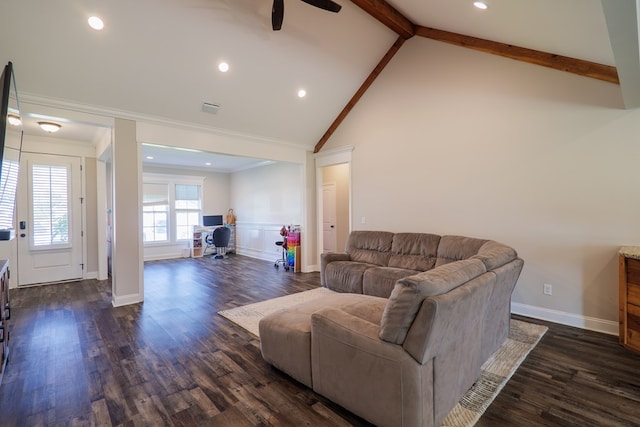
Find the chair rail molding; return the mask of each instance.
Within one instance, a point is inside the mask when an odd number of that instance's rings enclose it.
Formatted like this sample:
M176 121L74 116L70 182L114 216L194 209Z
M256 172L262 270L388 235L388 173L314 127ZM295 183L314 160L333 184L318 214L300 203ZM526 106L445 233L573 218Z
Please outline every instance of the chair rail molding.
M266 223L246 222L238 221L236 224L236 253L254 258L270 261L274 261L281 256L282 248L274 243L277 241L281 241L282 237L280 231L283 225L289 225L282 223ZM305 239L304 234L301 239Z

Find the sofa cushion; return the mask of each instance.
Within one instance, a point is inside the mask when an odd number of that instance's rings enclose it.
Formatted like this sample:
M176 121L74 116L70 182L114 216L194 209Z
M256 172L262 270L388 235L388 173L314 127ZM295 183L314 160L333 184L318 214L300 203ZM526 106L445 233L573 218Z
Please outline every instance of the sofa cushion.
M361 262L347 261L337 261L327 264L325 270L324 279L326 287L337 292L345 292L363 294L363 276L365 271L370 268L376 267L376 265Z
M484 263L487 270L491 270L506 264L517 258L517 252L512 248L496 241L486 241L480 248L477 254L470 258L479 259Z
M363 282L363 294L386 298L389 298L397 280L419 273L420 271L399 268L385 267L372 267L364 271Z
M459 236L452 236L442 236L438 248L437 254L436 267L453 262L470 258L478 253L480 249L488 240Z
M309 301L300 303L290 308L281 310L265 315L259 322L260 345L263 358L271 364L307 386L312 388L311 343L311 314L329 307L338 308L345 306L352 306L352 311L360 316L378 324L383 310L369 304L362 304L363 301L369 302L378 299L356 294L343 294L329 292L319 298Z
M396 284L389 299L382 318L380 333L380 339L397 344L402 344L413 321L425 297L443 294L472 279L487 271L481 260L475 259L468 259L450 263L434 269L401 279Z
M312 388L312 371L310 355L311 343L311 330L310 319L311 313L320 307L316 307L310 313L305 310L285 310L270 314L262 318L259 323L259 329L261 352L264 359L271 364L307 386Z
M327 287L325 276L326 270L326 266L331 263L337 261L350 261L350 256L346 253L324 252L321 255L321 263L320 274L321 284L323 287Z
M388 265L391 267L421 271L426 271L432 269L435 265L440 237L439 235L420 233L398 233L394 235L391 250L391 256Z
M390 232L374 231L352 231L349 236L346 246L346 252L350 254L351 260L359 262L381 266L387 266L390 257L393 238L394 234Z

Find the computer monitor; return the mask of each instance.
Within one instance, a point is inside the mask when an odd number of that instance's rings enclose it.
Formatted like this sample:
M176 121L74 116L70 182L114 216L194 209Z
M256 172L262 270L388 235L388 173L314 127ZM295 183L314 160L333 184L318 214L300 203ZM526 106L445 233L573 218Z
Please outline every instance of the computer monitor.
M216 226L220 226L224 225L223 219L223 215L206 215L204 216L203 217L203 226L207 227Z

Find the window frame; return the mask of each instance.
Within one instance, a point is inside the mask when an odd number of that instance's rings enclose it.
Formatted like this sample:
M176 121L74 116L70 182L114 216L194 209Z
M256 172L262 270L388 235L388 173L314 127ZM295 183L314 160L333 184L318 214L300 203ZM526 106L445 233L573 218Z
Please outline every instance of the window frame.
M171 238L170 231L172 222L170 216L170 185L166 183L153 180L143 182L143 191L142 220L143 242L145 244L164 244L169 243ZM165 230L166 239L162 240L146 240L144 239L147 227L145 224L145 216L149 214L154 215L153 235L157 234L156 231L159 227L155 225L155 216L161 213L166 214L166 222L164 226ZM144 189L146 185L153 186L162 186L164 191L163 195L158 198L158 203L150 202L146 205L145 200L145 193ZM165 209L160 210L154 209L159 206L161 206ZM148 211L145 209L148 207L154 208Z
M191 236L187 239L177 239L176 190L176 185L196 185L200 187L199 195L200 197L200 207L198 215L198 225L201 225L202 210L204 203L204 195L203 186L205 177L199 176L191 176L179 175L161 174L145 172L143 175L143 184L164 184L168 186L168 223L167 227L168 235L168 240L164 241L143 241L143 246L156 246L182 244L191 240ZM144 221L142 217L142 227L144 230Z
M179 238L178 227L184 227L184 225L178 223L178 213L184 213L190 216L189 214L196 214L196 221L194 224L190 224L188 219L186 227L193 227L202 225L202 208L203 202L202 197L203 193L202 189L202 185L190 183L177 182L173 185L174 193L174 202L173 200L175 226L174 227L176 243L192 239L192 232L188 232L185 238ZM198 186L198 199L197 197L198 208L178 208L177 205L179 200L187 201L196 199L178 199L176 188L179 186Z

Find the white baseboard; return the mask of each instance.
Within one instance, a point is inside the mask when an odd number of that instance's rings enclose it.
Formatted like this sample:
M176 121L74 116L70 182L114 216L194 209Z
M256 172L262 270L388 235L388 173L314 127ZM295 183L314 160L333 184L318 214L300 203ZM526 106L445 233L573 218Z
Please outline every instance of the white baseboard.
M619 324L618 322L579 315L550 309L512 302L511 305L511 313L516 314L565 325L612 335L619 335Z
M156 261L172 259L187 258L191 257L189 256L185 256L184 254L180 253L173 253L169 254L157 254L152 256L148 256L144 258L144 261Z
M92 271L94 272L87 272L85 275L84 279L96 279L98 278L98 274L97 271Z
M138 303L143 302L144 297L140 294L129 294L131 295L117 296L113 296L112 303L113 307L118 307Z
M308 272L319 272L320 270L319 266L317 265L310 265L303 269L303 272L307 273Z

